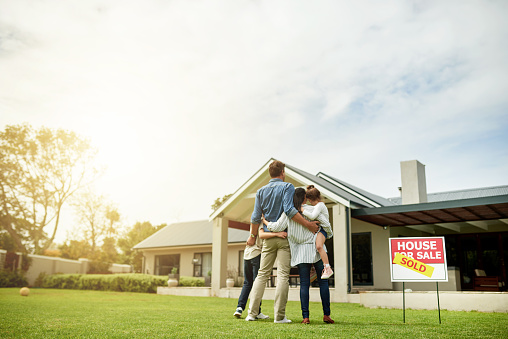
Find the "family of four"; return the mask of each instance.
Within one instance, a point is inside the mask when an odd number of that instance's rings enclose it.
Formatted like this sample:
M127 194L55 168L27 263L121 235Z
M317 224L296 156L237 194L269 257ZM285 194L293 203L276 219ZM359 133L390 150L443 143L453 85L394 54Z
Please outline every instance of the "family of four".
M277 279L274 304L274 323L290 323L286 316L285 312L289 289L289 274L292 266L298 266L300 281L300 298L303 319L302 323L309 324L309 295L311 267L315 268L319 285L324 316L323 321L327 323L335 323L330 317L330 296L328 279L333 273L329 263L324 242L333 235L326 206L321 201L320 192L312 186L308 186L306 191L302 188L296 188L290 183L285 182L285 164L279 161L273 161L268 168L271 178L268 184L257 191L254 209L251 219L250 234L244 253L244 283L234 316L240 318L250 293L251 300L246 321L270 318L261 313L261 302L267 281L270 277L276 259L277 261ZM310 205L304 204L308 200Z

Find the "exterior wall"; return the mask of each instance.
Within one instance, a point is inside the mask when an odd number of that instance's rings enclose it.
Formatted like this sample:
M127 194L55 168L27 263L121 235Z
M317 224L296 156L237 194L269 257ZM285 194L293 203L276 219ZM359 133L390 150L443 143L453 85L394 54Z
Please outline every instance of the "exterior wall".
M352 223L351 233L371 233L372 249L373 286L361 286L365 289L370 289L368 288L379 290L379 289L390 290L393 288L390 276L389 239L390 235L390 231L386 230L379 226L355 219L351 219Z
M508 312L508 293L502 292L439 292L440 308L444 310L457 311L503 312L504 313ZM369 308L388 308L403 309L403 297L402 292L387 292L367 291L365 292L360 292L360 304ZM437 294L435 290L431 292L415 292L405 293L405 305L406 309L420 309L437 310Z
M28 257L32 259L32 263L27 272L26 273L26 277L30 286L34 284L38 276L42 273L49 275L59 273L74 274L85 274L88 270L89 260L87 259L72 260L61 258L36 255L28 255ZM128 273L132 272L132 268L130 265L112 264L109 269L114 273Z
M203 246L199 246L176 248L170 248L151 250L143 250L144 259L145 265L143 273L154 274L155 264L155 256L158 255L180 254L180 276L193 276L193 270L194 266L193 262L194 254L199 253L212 252L212 245L205 245ZM227 250L227 267L235 268L238 273L238 263L239 251L244 250L245 244L242 243L238 244L229 244Z
M212 275L211 280L212 296L217 296L221 288L226 286L227 261L228 239L228 220L221 216L214 219L213 221L212 244L213 242L212 251Z
M345 206L340 204L336 204L332 208L331 218L332 228L334 234L333 238L334 254L334 274L335 288L330 290L331 302L347 302L348 298L348 286L349 266L347 260L348 259L347 248L348 239L349 235L347 230L348 222L350 226L350 216Z
M448 268L448 282L439 282L438 286L436 286L436 282L408 282L404 283L400 282L394 282L393 285L395 291L403 291L403 285L406 290L409 289L412 291L436 291L438 287L440 291L461 291L460 276L459 268L450 266Z

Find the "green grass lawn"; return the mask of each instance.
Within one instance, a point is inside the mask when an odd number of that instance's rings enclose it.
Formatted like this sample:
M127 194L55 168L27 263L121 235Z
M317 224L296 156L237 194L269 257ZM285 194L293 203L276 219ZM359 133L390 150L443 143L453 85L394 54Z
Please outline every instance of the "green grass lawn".
M420 338L443 337L470 338L508 338L508 313L492 313L441 311L442 325L438 324L438 311L406 310L406 324L402 320L402 310L378 309L368 309L355 304L333 303L331 316L337 322L332 325L323 323L320 303L310 303L311 325L301 325L300 302L288 302L287 316L295 322L291 324L273 324L273 301L263 301L263 313L270 315L270 319L253 322L235 319L233 313L236 307L236 299L164 296L154 294L45 289L31 289L29 297L20 297L18 288L1 288L0 293L0 338L107 337L129 338L176 337L254 338L302 338L335 337L400 338L413 337Z

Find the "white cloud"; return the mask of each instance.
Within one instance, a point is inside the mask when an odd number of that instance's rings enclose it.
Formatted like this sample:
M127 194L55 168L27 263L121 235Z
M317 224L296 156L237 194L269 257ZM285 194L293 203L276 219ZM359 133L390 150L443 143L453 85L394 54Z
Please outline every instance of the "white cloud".
M89 136L101 148L100 160L108 165L108 172L99 185L131 220L170 221L178 216L183 220L205 218L214 199L235 190L272 156L310 172L324 171L380 195L397 195L399 161L417 158L427 165L429 187L441 190L506 183L507 139L490 137L507 130L506 114L508 85L506 3L502 1L384 1L214 1L28 1L5 1L0 4L0 124L28 123L67 128Z

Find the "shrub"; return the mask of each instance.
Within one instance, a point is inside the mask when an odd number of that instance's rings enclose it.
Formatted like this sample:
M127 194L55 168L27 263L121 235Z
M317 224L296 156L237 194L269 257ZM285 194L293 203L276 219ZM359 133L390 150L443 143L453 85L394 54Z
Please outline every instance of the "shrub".
M43 287L44 281L44 280L47 275L45 272L41 272L36 279L34 283L34 287Z
M55 274L43 278L42 287L49 288L75 289L90 290L113 291L139 292L148 293L155 293L158 286L167 285L166 276L157 276L142 274Z
M204 279L203 278L195 277L191 277L181 276L179 280L179 286L198 287L204 287L205 285Z
M2 270L4 271L0 271L0 287L21 287L28 286L28 282L23 273L22 272L14 271L10 271Z

